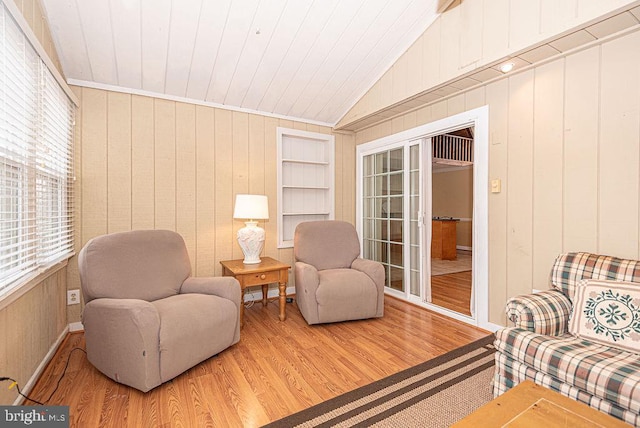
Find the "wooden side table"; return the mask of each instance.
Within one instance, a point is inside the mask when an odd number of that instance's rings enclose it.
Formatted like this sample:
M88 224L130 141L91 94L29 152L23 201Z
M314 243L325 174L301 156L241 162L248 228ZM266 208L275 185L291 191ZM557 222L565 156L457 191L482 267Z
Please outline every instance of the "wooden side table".
M262 302L264 307L267 303L267 297L268 285L272 283L278 283L279 289L279 319L283 322L286 318L286 285L288 281L288 271L291 266L269 257L261 257L261 263L255 264L244 264L242 259L223 261L220 262L223 268L223 276L232 276L238 280L241 286L241 296L240 323L242 327L244 323L244 297L246 288L256 286L262 286L263 299Z

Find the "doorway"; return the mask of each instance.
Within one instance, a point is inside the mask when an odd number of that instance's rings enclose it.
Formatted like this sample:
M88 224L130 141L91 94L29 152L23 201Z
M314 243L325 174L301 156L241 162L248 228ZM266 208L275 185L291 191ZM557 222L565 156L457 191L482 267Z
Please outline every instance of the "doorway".
M357 146L356 226L361 239L363 257L379 261L384 265L386 273L385 293L481 327L488 326L488 199L488 107L482 107ZM432 230L431 183L433 179L431 157L431 152L437 150L432 144L432 138L469 128L473 133L473 166L467 169L472 177L472 214L466 218L456 213L460 220L470 219L471 232L470 255L472 266L470 278L469 311L465 313L435 304L432 299L431 252ZM438 216L447 217L452 215L444 213Z
M432 216L431 223L431 246L429 276L430 285L426 288L430 293L426 300L438 306L468 316L472 316L473 249L473 128L465 128L432 137L431 175L430 198Z

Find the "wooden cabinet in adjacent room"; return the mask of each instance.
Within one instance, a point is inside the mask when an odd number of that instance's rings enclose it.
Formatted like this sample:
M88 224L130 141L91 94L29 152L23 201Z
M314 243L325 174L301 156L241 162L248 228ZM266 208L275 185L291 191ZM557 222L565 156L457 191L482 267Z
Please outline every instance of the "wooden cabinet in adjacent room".
M457 258L456 247L456 226L459 219L432 219L432 226L431 257L446 260L454 260Z

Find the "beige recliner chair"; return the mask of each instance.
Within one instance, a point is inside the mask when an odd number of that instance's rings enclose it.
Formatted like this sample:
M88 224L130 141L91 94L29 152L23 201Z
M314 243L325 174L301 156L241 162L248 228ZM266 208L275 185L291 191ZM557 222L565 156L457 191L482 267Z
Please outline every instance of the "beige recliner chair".
M110 234L97 237L89 241L80 252L78 262L85 307L82 316L84 327L88 360L100 371L117 382L128 385L145 392L169 380L239 341L240 284L232 277L191 278L191 266L184 240L176 232L161 230L146 230Z
M294 243L296 302L301 312L308 324L316 324L379 317L383 317L385 271L380 263L360 258L360 246L356 230L350 223L339 221L316 221L300 223L295 230Z

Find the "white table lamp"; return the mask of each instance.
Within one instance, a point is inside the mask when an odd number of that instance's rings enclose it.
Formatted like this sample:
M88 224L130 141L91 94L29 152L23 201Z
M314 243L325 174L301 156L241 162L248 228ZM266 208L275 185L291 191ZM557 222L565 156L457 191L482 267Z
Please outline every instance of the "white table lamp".
M264 219L268 219L268 200L266 195L260 195L238 194L236 198L233 218L238 219L246 219L244 227L237 231L237 239L245 257L243 261L244 264L256 264L261 262L260 255L263 248L265 239L265 230L257 225L257 220Z

